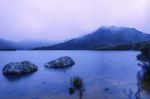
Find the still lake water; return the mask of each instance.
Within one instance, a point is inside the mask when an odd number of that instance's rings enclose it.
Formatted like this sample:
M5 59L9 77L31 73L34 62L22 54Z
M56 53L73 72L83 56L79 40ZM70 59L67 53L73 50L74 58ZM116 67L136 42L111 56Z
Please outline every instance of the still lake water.
M0 99L136 99L135 94L137 91L137 73L140 69L137 64L139 63L136 58L136 57L139 52L133 51L0 51ZM10 62L24 61L22 60L28 60L32 62L38 66L39 70L31 75L27 75L20 77L10 78L3 75L1 71L4 65ZM48 69L44 67L44 64L50 61L61 56L69 56L73 58L76 64L70 68L58 70L54 69ZM77 76L81 78L83 82L84 90L82 96L78 91L74 94L70 95L68 89L70 85L70 78ZM145 91L141 91L141 99L150 99L149 93Z

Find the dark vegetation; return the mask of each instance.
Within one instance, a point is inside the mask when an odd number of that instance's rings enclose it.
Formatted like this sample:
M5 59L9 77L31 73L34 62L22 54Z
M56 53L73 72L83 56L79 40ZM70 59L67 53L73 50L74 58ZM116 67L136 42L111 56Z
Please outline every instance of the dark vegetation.
M145 46L145 47L141 49L141 53L137 56L137 60L141 61L141 63L139 65L142 69L145 73L146 72L150 73L150 45L148 44L146 45Z
M139 51L145 47L148 46L150 46L150 42L146 41L148 42L142 42L130 44L120 44L112 46L102 47L97 48L96 50L130 50Z
M140 69L142 70L138 71L137 76L138 80L137 87L138 85L138 90L136 95L139 96L140 96L140 92L144 90L148 92L150 92L150 45L149 44L145 44L145 45L140 51L140 53L141 54L137 55L137 61L138 59L141 63L138 65L142 68Z

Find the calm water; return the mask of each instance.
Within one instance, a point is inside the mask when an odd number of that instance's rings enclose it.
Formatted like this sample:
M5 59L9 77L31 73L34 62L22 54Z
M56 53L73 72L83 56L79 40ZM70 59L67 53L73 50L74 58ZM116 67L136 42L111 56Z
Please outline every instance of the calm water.
M136 65L139 63L136 59L136 55L140 52L130 51L9 51L4 52L2 50L0 53L0 91L0 99L135 99L135 94L137 91L137 73L140 68ZM27 75L20 77L5 77L1 72L4 65L10 62L24 61L22 60L28 60L32 62L38 66L39 70L31 75ZM66 69L56 70L44 68L44 63L57 58L61 56L65 56L67 55L72 57L76 63L73 67ZM74 94L70 95L68 89L70 85L70 81L71 77L76 77L74 76L78 76L82 79L84 86L85 91L82 96L78 91ZM141 99L149 99L150 97L149 93L145 91L141 91Z

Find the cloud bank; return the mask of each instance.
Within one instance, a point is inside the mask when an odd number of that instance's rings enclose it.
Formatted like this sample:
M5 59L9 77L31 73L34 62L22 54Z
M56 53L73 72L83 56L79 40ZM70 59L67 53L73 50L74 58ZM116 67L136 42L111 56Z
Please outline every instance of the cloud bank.
M84 35L91 32L104 25L115 25L120 26L133 27L138 29L146 33L150 33L150 27L149 29L150 23L150 1L148 0L0 0L0 37L3 38L12 40L16 41L23 40L40 40L55 41L59 41L64 40L82 35Z

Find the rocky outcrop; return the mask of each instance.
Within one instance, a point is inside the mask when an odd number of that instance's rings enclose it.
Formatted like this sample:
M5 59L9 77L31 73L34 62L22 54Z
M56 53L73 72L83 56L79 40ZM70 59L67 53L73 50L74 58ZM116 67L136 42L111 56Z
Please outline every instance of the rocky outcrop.
M65 56L61 57L55 60L49 62L45 64L45 67L58 68L62 68L69 67L75 64L75 63L72 58L71 58L68 56Z
M24 61L20 62L13 62L8 64L4 66L3 71L2 69L3 74L23 74L30 73L34 72L38 70L38 67L34 64L28 61Z

